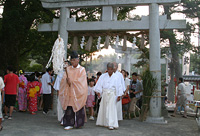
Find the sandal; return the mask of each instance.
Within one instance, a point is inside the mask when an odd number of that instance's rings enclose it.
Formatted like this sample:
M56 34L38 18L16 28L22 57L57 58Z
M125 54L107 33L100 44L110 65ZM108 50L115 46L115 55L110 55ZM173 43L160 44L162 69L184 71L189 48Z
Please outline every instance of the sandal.
M172 114L172 115L169 116L174 117L176 116Z
M35 112L31 112L32 116L33 115L37 114Z
M4 115L4 118L7 119L8 119L8 115Z
M3 126L1 126L0 131L4 130L3 129Z
M184 118L189 118L186 116L181 116Z

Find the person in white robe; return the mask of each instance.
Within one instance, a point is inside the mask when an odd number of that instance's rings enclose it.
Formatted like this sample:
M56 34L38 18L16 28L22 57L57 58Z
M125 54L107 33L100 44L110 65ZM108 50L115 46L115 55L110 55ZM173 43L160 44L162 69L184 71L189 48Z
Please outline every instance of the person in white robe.
M118 64L115 62L113 62L114 66L114 71L117 76L118 76L117 80L118 78L118 82L119 82L121 87L120 90L121 91L124 93L125 93L126 89L124 78L121 72L118 71ZM117 112L118 120L123 120L122 104L122 98L119 99L121 100L117 102Z
M107 70L108 72L101 75L96 85L95 84L94 90L98 95L98 97L102 97L100 105L100 107L97 119L96 125L100 126L104 126L110 128L108 129L112 130L119 127L118 123L117 112L117 101L119 101L121 96L123 95L123 91L121 91L121 87L118 78L117 80L118 76L114 73L114 67L113 63L108 63L107 66Z
M59 94L61 80L62 80L64 74L66 74L65 71L65 70L61 71L60 71L57 76L56 79L56 80L53 87L58 93ZM57 99L57 113L58 121L61 122L61 126L63 124L62 121L62 119L64 115L64 110L63 110L58 96ZM64 66L64 70L68 65L68 62L66 61Z

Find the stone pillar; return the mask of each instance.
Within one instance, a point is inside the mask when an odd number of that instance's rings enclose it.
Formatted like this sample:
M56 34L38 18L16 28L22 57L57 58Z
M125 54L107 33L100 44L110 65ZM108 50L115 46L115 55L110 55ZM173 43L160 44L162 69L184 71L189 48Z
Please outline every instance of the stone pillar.
M124 64L125 66L124 67L127 72L129 72L129 75L131 75L130 70L130 54L129 53L125 53L125 60Z
M58 32L61 37L62 39L63 37L65 48L66 54L65 56L65 60L67 57L67 50L68 38L68 34L66 26L67 28L67 20L70 16L70 12L69 8L62 7L60 10L59 26L59 28Z
M111 21L113 18L113 7L111 6L103 6L102 9L102 21Z
M159 5L155 3L152 3L149 8L149 27L150 27L149 31L150 49L150 70L155 78L157 78L157 82L158 86L153 95L154 97L151 98L150 105L150 113L146 120L147 122L156 123L165 123L164 119L165 118L161 117L161 79L161 71L160 52L160 38L159 19Z
M53 116L57 116L57 100L58 96L57 95L57 91L54 89L52 89L53 93Z
M67 19L69 18L70 12L69 8L61 8L60 11L59 25L59 29L58 32L61 37L62 39L63 37L65 48L66 53L65 57L65 61L67 58L67 51L68 37L67 26ZM57 92L53 89L51 90L54 90L53 101L53 110L52 115L57 115Z

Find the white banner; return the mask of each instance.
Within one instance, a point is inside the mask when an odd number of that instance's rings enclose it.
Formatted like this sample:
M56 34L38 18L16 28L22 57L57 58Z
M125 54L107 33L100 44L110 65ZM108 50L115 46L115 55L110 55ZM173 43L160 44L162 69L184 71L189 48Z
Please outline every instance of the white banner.
M185 75L189 75L190 61L190 54L191 53L187 52L185 53L184 54L182 60L183 61L182 66L182 71L183 73L181 74Z

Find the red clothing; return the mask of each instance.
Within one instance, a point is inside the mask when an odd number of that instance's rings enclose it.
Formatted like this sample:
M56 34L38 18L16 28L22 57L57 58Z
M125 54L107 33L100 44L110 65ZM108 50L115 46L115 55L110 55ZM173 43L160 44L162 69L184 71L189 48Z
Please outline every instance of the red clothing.
M4 76L5 90L5 94L12 95L16 95L17 93L17 86L20 82L18 76L15 74L12 73L8 74Z
M40 88L38 89L41 89L42 84L37 81L33 81L35 82L29 82L27 86L27 97L29 102L29 106L28 107L30 112L34 112L37 111L37 96L41 95L39 94L40 90L37 91L39 92L34 93L33 97L30 97L30 89L34 89L36 86Z

